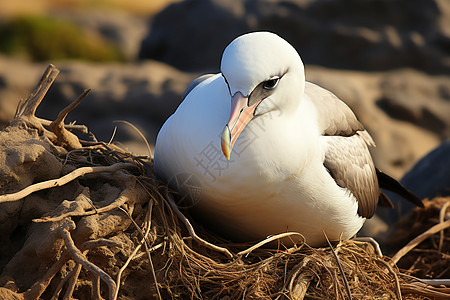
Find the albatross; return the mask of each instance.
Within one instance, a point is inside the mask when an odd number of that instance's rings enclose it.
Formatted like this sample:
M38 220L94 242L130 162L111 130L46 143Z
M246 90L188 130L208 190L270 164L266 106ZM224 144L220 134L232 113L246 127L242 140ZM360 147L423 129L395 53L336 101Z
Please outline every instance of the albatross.
M285 232L299 232L310 246L322 246L326 242L324 234L331 240L350 239L361 229L365 220L373 216L379 201L385 204L391 204L379 187L393 190L419 206L423 206L421 201L389 176L375 168L368 146L376 146L371 137L349 107L332 93L310 82L306 82L303 62L294 47L276 34L267 32L253 32L238 37L227 46L222 55L220 73L204 75L193 81L186 89L182 102L173 115L168 118L158 134L154 154L154 168L159 177L190 196L188 206L205 224L226 237L235 241L254 241Z

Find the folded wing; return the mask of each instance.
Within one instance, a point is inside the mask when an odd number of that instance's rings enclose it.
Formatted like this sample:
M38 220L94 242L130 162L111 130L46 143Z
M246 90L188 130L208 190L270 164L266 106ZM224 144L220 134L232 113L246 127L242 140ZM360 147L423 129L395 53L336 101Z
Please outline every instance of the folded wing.
M327 90L311 83L306 83L305 92L313 102L317 108L320 128L322 132L322 138L326 148L324 160L323 164L335 181L340 187L348 189L354 196L358 202L358 214L362 217L368 218L372 217L375 212L380 194L377 176L373 161L369 151L368 146L375 146L373 140L348 106Z

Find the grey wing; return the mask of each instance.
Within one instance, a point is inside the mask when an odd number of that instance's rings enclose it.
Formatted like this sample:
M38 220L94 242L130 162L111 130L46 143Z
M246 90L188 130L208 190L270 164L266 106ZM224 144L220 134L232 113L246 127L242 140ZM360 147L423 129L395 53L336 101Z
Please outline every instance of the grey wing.
M205 74L193 80L188 86L183 93L182 98L183 101L189 93L198 85L205 80L213 76L215 76L215 74Z
M324 89L308 82L305 87L305 93L315 105L318 113L320 128L322 131L322 138L326 147L324 160L323 164L340 187L346 188L354 195L358 202L358 214L363 217L368 218L372 217L375 212L380 194L377 176L373 161L369 151L368 146L375 146L373 140L348 106L331 93Z
M363 217L368 218L372 217L375 212L380 194L376 171L364 137L360 134L369 134L365 131L360 131L350 137L338 136L324 136L327 148L325 154L324 165L339 186L343 188L348 188L358 201L358 214Z
M333 136L337 135L342 136L352 136L358 131L364 130L363 125L359 122L351 109L343 102L333 94L327 90L307 81L305 87L305 93L314 103L321 118L319 118L319 124L323 131L322 135Z

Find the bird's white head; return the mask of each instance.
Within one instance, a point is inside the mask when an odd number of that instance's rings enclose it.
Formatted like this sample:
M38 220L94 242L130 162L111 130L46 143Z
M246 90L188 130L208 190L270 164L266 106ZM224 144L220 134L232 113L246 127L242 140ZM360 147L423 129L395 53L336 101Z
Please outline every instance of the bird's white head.
M297 109L304 91L305 79L303 63L297 51L286 41L274 33L266 32L253 32L241 36L232 41L226 48L223 54L221 64L221 71L230 91L231 101L231 110L229 120L222 133L222 150L227 159L230 159L231 151L237 139L246 126L254 117L262 115L271 111L279 110L283 113L289 114Z

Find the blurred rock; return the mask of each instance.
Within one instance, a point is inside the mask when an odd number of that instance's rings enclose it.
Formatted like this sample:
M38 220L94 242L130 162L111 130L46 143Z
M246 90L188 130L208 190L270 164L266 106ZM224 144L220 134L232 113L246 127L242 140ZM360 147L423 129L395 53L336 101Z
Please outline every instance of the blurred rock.
M411 191L420 199L432 199L438 197L445 197L450 196L450 140L447 140L427 154L412 167L400 181L405 187ZM385 191L387 195L394 205L395 209L389 209L381 207L377 207L377 214L387 226L389 228L398 222L401 218L405 216L417 207L398 195L390 192ZM379 222L368 220L368 224L366 230L371 231L373 228L380 229ZM387 231L380 230L383 237Z
M150 34L143 40L139 55L140 58L147 58L159 60L170 64L184 70L196 71L213 70L218 73L221 54L228 43L236 37L239 33L248 31L249 27L245 18L244 1L212 0L201 0L197 1L184 1L170 5L160 13L155 16L151 26Z
M14 116L18 104L21 99L25 100L30 94L45 69L46 65L32 64L22 61L5 57L0 54L0 129L3 129L6 125Z
M245 32L260 30L267 30L275 32L289 41L300 53L305 63L337 68L369 70L384 70L402 67L410 67L430 72L446 73L450 71L450 2L445 0L418 0L413 2L406 0L393 1L387 0L351 0L347 1L303 0L274 1L270 0L247 0L242 2L221 0L189 0L172 4L154 18L150 33L142 42L140 57L160 60L185 70L217 70L220 58L214 53L221 53L225 47L232 39Z
M414 166L410 171L408 171L401 181L405 186L417 195L421 199L425 198L444 197L450 196L450 140L443 143L424 157L417 163Z
M143 17L136 15L132 15L128 13L115 10L90 10L83 13L72 12L68 11L64 12L53 13L54 16L59 17L73 21L79 26L84 29L104 37L118 47L121 51L126 59L132 61L136 60L139 52L140 42L148 33L148 22Z
M407 121L432 131L443 137L450 137L450 77L446 76L437 76L432 79L424 74L411 70L404 70L387 76L380 82L380 86L382 95L377 101L377 105L385 111L390 116L396 119Z

